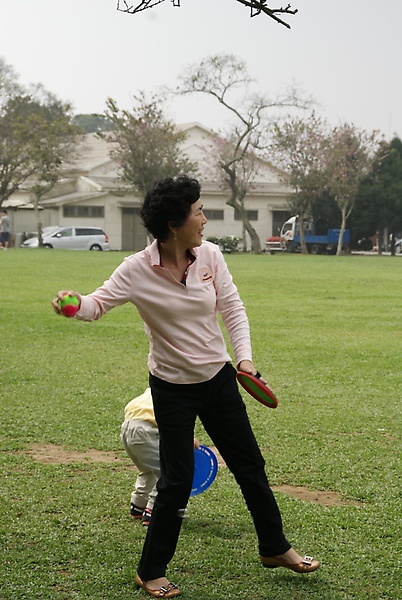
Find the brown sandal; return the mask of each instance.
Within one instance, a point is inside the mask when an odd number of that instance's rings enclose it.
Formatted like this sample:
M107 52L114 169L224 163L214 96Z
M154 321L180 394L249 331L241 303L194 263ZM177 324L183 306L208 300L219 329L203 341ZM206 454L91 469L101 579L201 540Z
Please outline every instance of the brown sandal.
M182 593L179 589L176 584L169 582L168 586L161 586L161 588L155 590L147 587L145 583L141 579L138 574L136 574L135 581L136 585L141 588L144 589L147 593L156 598L172 598L180 595Z
M312 572L319 568L320 564L318 560L313 560L313 558L309 556L304 556L301 562L297 563L290 563L278 557L268 557L260 556L260 559L264 567L271 568L284 567L292 570L299 573L307 573Z

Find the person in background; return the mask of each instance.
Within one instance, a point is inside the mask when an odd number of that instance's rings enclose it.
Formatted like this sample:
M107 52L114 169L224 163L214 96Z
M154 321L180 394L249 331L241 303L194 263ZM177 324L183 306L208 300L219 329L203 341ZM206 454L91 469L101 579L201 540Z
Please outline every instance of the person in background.
M187 504L192 486L194 466L193 440L195 423L198 417L239 485L254 522L261 563L268 568L283 567L301 573L314 572L319 566L319 561L298 555L285 536L280 512L265 473L265 462L253 433L236 380L236 369L255 375L257 370L253 364L249 325L244 306L219 247L202 239L206 222L198 181L187 176L160 180L147 192L140 212L145 226L155 240L144 250L126 258L105 283L92 293L83 296L73 291L59 291L52 304L56 313L62 314L58 301L67 293L75 295L79 302L79 309L74 318L90 321L99 319L114 307L130 302L134 304L145 323L150 345L148 360L149 380L160 437L161 475L157 485L158 491L135 579L136 584L153 597L170 598L180 595L180 589L166 577L166 569L175 552L182 523L178 510ZM219 323L218 313L228 333L233 350L236 368L232 364Z
M0 248L4 250L8 250L10 235L10 219L8 216L7 210L3 209L1 213L0 224Z

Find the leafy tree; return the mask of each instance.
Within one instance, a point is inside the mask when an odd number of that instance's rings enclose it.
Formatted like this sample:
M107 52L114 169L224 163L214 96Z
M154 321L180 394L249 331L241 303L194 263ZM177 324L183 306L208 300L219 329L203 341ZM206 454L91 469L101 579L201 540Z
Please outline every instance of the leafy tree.
M42 246L42 224L40 218L39 204L41 199L52 190L59 180L63 169L71 159L75 156L76 146L81 129L74 124L74 119L70 112L69 104L64 104L50 95L45 103L33 102L31 106L31 119L37 133L35 142L33 142L34 155L37 166L33 177L30 183L30 190L33 197L34 208L36 216L39 242L39 246Z
M291 88L283 94L272 97L262 96L258 93L250 91L249 86L253 83L244 62L229 54L210 56L196 65L189 66L181 76L175 93L184 94L201 93L212 97L227 110L228 117L232 119L225 132L221 133L219 140L215 147L209 149L215 168L215 173L222 186L230 194L227 203L241 216L244 228L250 236L251 253L261 253L261 246L259 236L249 221L245 207L245 198L252 188L259 169L258 159L267 143L265 138L268 126L268 109L296 106L306 107L309 102L298 98L297 92ZM243 98L238 98L237 93L240 88L245 93Z
M18 82L18 76L12 67L6 63L2 57L0 57L0 114L5 104L6 104L9 99L17 95L24 93L22 86Z
M23 183L28 181L34 198L35 211L37 216L39 236L41 234L41 226L39 216L38 201L58 180L63 162L69 157L76 140L78 130L72 123L72 118L69 105L61 103L56 98L39 87L37 99L30 95L12 96L6 103L0 116L0 205L19 189Z
M38 224L39 235L41 240L41 228L38 203L41 197L53 187L58 179L63 161L67 160L75 143L78 130L73 124L69 105L61 102L53 95L45 90L41 84L32 85L29 92L18 83L18 78L13 69L0 58L0 206L26 182L29 182L34 201L34 206Z
M270 147L270 154L282 170L283 174L282 178L283 182L293 188L294 192L289 199L290 210L299 216L300 238L302 253L308 253L307 246L305 241L304 222L311 218L313 203L321 197L325 189L325 180L323 174L328 143L326 131L327 127L326 122L319 117L314 112L306 117L290 117L284 122L275 122L272 127L272 139Z
M341 216L339 207L334 197L326 191L325 191L314 199L312 204L311 211L315 227L315 233L318 235L325 235L329 228L339 228Z
M390 143L382 142L374 158L371 171L364 179L360 185L355 207L357 215L355 227L362 236L370 237L376 234L381 240L386 232L391 235L391 254L395 253L395 235L402 231L402 141L396 136ZM383 244L379 243L378 250L381 254Z
M104 116L109 122L113 123L114 130L107 134L98 133L109 142L114 144L110 152L111 156L116 160L120 168L120 174L123 181L139 191L143 196L156 180L169 176L173 177L182 174L196 174L197 166L181 153L180 146L186 137L185 133L178 131L173 123L164 115L161 105L163 100L154 95L149 101L143 93L134 97L135 103L131 112L127 110L120 110L112 98L107 99L107 109Z
M346 227L346 223L354 207L361 182L369 172L371 167L377 142L377 136L376 131L370 134L346 123L333 129L330 138L330 142L328 146L325 171L326 185L329 192L335 197L341 212L341 224L337 250L337 255L342 254L343 236Z

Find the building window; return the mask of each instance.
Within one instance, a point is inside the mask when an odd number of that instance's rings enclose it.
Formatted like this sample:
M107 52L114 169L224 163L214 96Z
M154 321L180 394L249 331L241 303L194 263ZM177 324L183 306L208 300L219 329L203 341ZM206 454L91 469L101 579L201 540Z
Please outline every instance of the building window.
M63 217L68 218L104 218L104 206L94 206L72 205L63 205Z
M258 210L245 210L246 214L249 221L258 221ZM238 211L235 210L235 220L241 220L241 217Z
M208 220L224 220L224 212L223 210L211 209L203 209L203 212L205 216Z
M137 207L123 207L123 215L131 214L136 215L140 215L140 213L141 209Z

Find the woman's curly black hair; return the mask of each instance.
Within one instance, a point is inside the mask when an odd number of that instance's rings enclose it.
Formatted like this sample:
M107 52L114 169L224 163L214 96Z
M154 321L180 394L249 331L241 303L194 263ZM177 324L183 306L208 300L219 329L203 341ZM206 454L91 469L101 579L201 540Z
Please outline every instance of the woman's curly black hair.
M191 211L191 205L199 199L200 195L200 185L197 180L186 176L182 176L175 178L166 178L159 181L151 188L147 191L140 213L141 217L146 228L157 240L163 242L167 240L170 231L170 227L179 227L183 225Z

